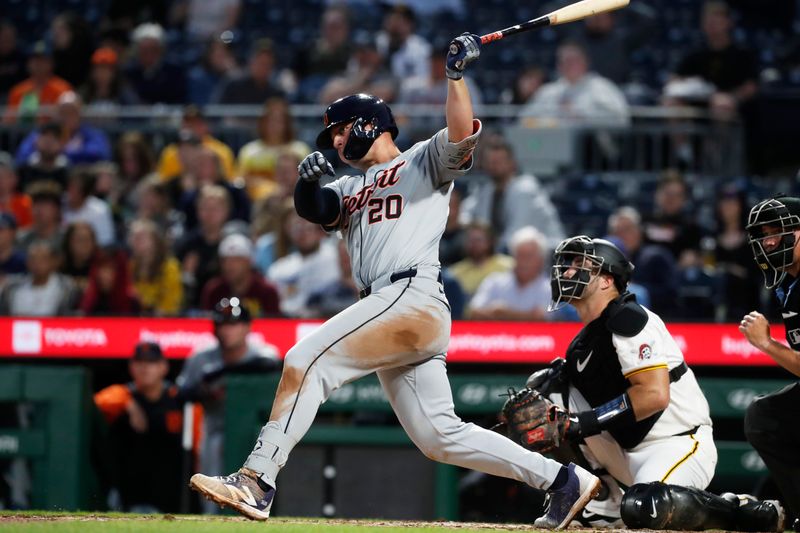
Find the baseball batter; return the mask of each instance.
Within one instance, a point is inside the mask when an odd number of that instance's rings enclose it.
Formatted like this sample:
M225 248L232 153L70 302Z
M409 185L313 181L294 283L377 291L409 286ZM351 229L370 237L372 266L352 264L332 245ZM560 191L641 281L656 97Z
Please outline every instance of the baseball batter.
M613 517L620 517L629 528L689 530L713 528L746 531L782 531L783 511L778 502L742 500L734 495L727 499L704 491L713 477L717 459L708 404L691 370L686 364L680 349L659 317L639 304L626 289L634 267L614 244L606 240L577 236L564 240L555 251L551 279L553 310L568 303L575 308L584 326L568 347L565 359L530 377L527 386L534 388L557 379L566 389L569 418L563 437L580 444L581 452L592 467L609 473L609 497L601 502L590 502L587 511L608 517L609 526L614 526ZM628 487L623 497L617 481Z
M251 519L264 520L269 516L279 471L310 426L320 406L336 388L375 371L402 426L421 451L432 459L522 481L550 493L550 508L536 523L541 527L565 527L599 490L599 479L576 465L565 466L527 450L500 435L460 420L455 413L445 363L451 323L449 306L442 289L438 256L439 241L445 226L453 180L469 171L482 124L473 117L469 94L462 77L464 68L480 55L480 41L477 35L465 34L453 40L447 59L448 95L445 109L447 128L402 153L393 141L399 132L388 106L377 98L362 94L345 97L331 104L324 115L325 128L316 140L318 148L334 148L342 161L363 172L359 175L345 176L321 188L319 178L334 171L321 153L315 151L300 166L294 201L300 216L343 234L351 259L353 276L360 289L361 300L324 324L288 352L270 418L242 469L226 477L193 476L189 485L219 504L232 507Z

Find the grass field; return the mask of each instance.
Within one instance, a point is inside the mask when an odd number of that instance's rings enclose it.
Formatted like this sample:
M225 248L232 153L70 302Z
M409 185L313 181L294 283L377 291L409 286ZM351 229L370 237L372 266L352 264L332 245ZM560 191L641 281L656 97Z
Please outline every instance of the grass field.
M365 533L369 532L386 533L445 533L449 531L461 533L485 533L489 531L534 531L529 524L484 524L452 522L417 522L372 520L311 519L276 517L265 523L255 522L236 517L217 517L186 515L133 515L114 513L66 513L44 512L15 512L1 511L0 516L0 532L7 533L127 533L131 532L154 533L247 533L251 532L286 533Z

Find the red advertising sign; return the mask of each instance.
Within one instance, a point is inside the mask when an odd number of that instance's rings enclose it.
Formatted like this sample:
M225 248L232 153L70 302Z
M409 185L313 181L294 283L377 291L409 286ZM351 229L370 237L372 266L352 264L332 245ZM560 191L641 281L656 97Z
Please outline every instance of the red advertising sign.
M158 342L169 358L185 358L197 349L215 342L209 320L195 319L68 318L0 318L0 357L97 358L117 358L129 356L135 343L145 340ZM581 329L578 323L545 323L473 322L461 321L453 324L448 360L452 362L487 363L545 363L563 354L572 338ZM681 348L688 363L698 365L775 365L771 359L751 346L733 324L669 324L668 328ZM251 341L272 344L280 354L285 354L298 340L318 326L321 322L292 320L255 320L252 327ZM772 336L783 339L783 326L773 325Z

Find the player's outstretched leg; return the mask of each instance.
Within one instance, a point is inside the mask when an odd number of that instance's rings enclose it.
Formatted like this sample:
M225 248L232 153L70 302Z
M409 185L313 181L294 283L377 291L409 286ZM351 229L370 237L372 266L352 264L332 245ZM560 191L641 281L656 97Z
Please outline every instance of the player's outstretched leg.
M536 523L537 527L555 529L565 527L599 491L601 484L598 478L577 465L563 466L557 462L525 449L502 435L463 421L455 413L443 355L420 364L382 370L377 375L401 424L417 447L430 459L524 482L533 487L550 492L550 508Z
M225 477L212 477L195 473L190 482L190 487L216 502L233 508L249 518L263 521L268 517L275 492L278 473L288 460L289 454L311 426L320 405L341 385L371 373L382 367L405 363L417 363L445 350L449 337L449 310L444 305L420 307L412 305L423 294L410 285L410 280L388 286L346 309L304 338L287 353L269 421L262 429L252 452L238 472Z

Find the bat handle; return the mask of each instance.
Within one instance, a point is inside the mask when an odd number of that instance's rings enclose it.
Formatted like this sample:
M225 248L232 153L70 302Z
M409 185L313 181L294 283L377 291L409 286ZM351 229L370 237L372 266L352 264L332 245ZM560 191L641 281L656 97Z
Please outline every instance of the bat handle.
M487 44L501 39L505 36L502 31L498 31L480 36L481 44Z

